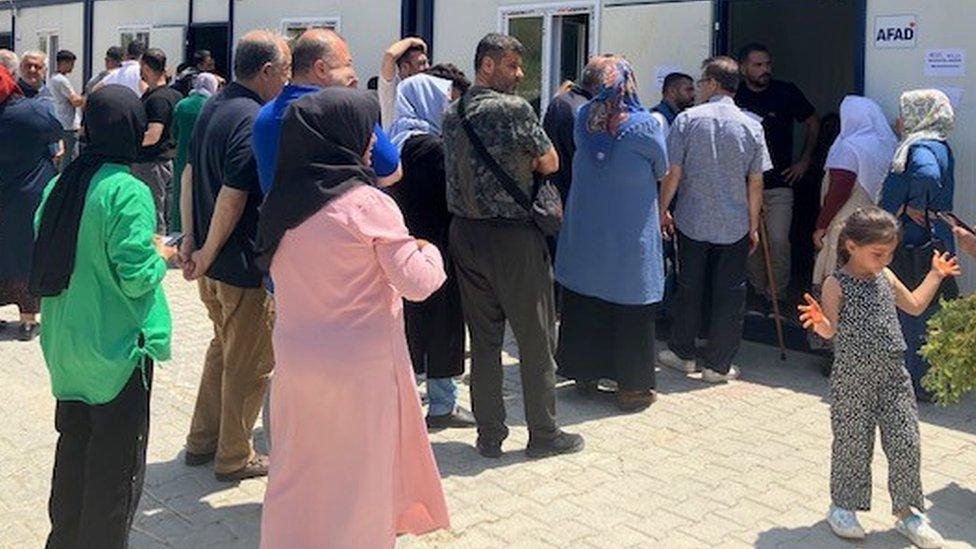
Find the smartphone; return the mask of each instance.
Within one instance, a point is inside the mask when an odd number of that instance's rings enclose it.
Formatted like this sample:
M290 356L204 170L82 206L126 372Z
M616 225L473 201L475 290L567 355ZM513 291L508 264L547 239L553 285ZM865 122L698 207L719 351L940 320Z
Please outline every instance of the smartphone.
M173 233L163 238L163 244L168 247L179 247L184 239L184 233Z
M946 211L937 212L937 216L943 221L952 227L959 227L976 236L976 229L964 222L957 216L951 212Z

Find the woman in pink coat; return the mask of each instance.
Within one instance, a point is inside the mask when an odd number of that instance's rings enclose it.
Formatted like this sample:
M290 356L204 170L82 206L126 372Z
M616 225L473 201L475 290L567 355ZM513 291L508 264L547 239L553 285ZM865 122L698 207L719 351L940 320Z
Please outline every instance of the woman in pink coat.
M276 182L262 209L258 235L259 263L269 268L276 287L275 376L272 386L273 448L262 522L262 548L392 548L399 533L421 534L449 526L448 514L414 382L404 331L401 299L424 301L446 280L441 257L437 247L410 237L395 202L374 186L376 179L369 162L373 125L380 113L376 100L364 92L342 88L330 88L295 101L284 118Z

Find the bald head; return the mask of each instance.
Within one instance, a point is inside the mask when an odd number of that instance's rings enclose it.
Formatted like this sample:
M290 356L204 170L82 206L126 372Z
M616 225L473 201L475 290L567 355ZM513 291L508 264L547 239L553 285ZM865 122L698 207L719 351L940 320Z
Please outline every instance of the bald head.
M234 68L235 76L240 83L256 92L266 101L278 95L291 76L291 53L286 40L276 33L266 30L255 30L247 33L240 39L236 47Z
M294 83L299 84L326 87L337 86L354 87L359 83L353 63L352 56L345 40L337 32L327 29L310 29L301 35L294 44L293 61Z
M594 95L599 93L606 77L606 68L614 64L621 58L608 54L591 57L583 71L581 81L581 86L589 92Z

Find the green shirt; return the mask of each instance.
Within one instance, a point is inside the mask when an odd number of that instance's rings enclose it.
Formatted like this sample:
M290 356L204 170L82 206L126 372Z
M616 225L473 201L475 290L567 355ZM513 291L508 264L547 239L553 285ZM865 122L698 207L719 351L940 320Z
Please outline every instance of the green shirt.
M67 289L57 296L42 299L41 310L44 326L41 335L41 347L50 373L53 393L57 399L81 401L91 405L104 404L114 399L122 390L136 367L141 367L146 357L156 360L168 360L170 356L171 318L161 284L167 268L153 243L156 219L153 199L147 186L131 175L128 167L116 164L104 164L91 180L79 228L75 266ZM56 181L56 177L48 184L34 221L37 229L48 197Z
M181 177L188 158L192 132L196 121L208 97L197 93L192 93L176 104L173 116L173 137L177 144L177 154L175 159L172 185L173 191L173 200L171 208L171 218L169 224L172 233L181 231L180 205L181 187Z

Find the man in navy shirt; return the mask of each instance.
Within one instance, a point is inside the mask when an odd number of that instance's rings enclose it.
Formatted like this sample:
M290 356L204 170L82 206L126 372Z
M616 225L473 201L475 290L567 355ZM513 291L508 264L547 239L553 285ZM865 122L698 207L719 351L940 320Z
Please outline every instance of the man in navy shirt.
M254 123L253 147L262 191L266 195L273 185L277 161L278 144L281 132L283 118L289 105L302 96L319 91L325 87L337 86L354 87L358 86L358 79L348 45L343 38L333 31L325 29L312 29L304 33L294 45L293 58L293 77L290 84L286 85L278 97L262 107ZM377 123L375 130L377 141L373 151L373 167L380 179L381 187L391 184L400 178L399 157L395 148Z
M285 39L266 31L251 31L239 41L235 56L235 81L206 103L194 128L188 165L192 176L184 179L181 209L182 222L186 235L179 251L186 278L199 281L199 293L214 324L214 336L207 353L185 455L186 465L199 466L214 460L217 480L234 481L268 474L268 457L254 454L250 433L256 420L273 364L267 297L254 257L259 204L263 200L251 143L253 123L262 105L279 94L290 77L291 54Z

